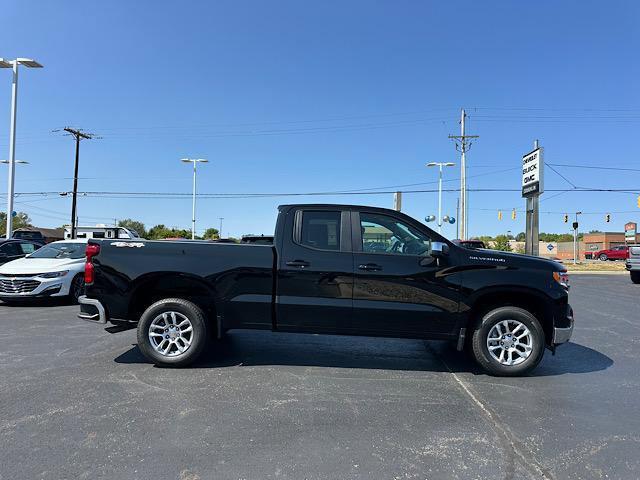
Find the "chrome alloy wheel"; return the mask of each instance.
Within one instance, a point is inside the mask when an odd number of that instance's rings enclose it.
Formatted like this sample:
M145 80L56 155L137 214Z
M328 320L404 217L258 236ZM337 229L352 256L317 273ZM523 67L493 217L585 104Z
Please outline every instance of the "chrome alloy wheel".
M152 347L159 353L164 356L171 357L179 356L188 350L193 340L193 328L189 319L183 314L178 312L170 311L158 315L151 323L149 327L148 336Z
M515 320L504 320L495 324L491 329L487 337L487 347L491 356L501 364L507 366L512 366L517 365L525 361L530 355L533 349L533 336L527 327L519 321Z

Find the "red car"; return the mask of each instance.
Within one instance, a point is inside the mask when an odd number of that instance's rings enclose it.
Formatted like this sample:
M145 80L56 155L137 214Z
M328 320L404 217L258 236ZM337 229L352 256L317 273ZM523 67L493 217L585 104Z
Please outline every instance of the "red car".
M629 256L629 247L624 245L620 245L608 249L597 251L593 253L593 259L598 259L602 261L613 260L626 260Z

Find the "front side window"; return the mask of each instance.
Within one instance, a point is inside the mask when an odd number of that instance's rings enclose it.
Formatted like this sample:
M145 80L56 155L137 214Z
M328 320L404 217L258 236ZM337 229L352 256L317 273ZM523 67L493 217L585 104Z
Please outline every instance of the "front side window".
M411 255L426 256L430 255L431 249L431 239L424 234L413 227L392 217L386 215L365 213L360 213L360 222L362 241L362 251L365 253L382 253L404 255Z
M21 253L19 250L18 246L13 242L9 242L11 243L6 243L0 247L0 253L2 253L8 256L20 255Z
M341 216L341 212L337 211L304 211L302 215L302 226L300 244L317 249L337 251L340 250Z

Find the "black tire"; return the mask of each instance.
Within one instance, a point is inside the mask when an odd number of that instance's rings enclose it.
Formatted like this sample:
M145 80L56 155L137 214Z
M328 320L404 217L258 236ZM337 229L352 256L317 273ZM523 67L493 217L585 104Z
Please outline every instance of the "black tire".
M640 271L636 272L632 271L631 270L630 275L632 283L636 284L640 284Z
M598 258L599 258L600 261L606 261L608 260L608 256L607 255L603 253L604 254L600 254Z
M79 304L78 300L80 296L84 294L84 290L85 286L84 281L84 275L85 274L81 273L76 275L73 279L71 283L69 295L69 300L74 304Z
M145 310L138 323L137 334L138 346L147 359L160 366L184 367L197 360L207 343L208 337L206 316L202 310L195 304L186 300L175 298L169 298L158 301ZM166 313L171 317L170 311L183 316L191 323L191 332L190 343L183 353L177 353L178 347L171 347L170 356L164 355L155 349L149 336L150 329L152 322ZM172 343L173 339L168 341Z
M480 366L491 375L500 376L521 376L526 374L536 367L544 355L545 337L542 327L537 319L529 312L521 308L508 306L494 309L486 313L478 323L473 333L471 345L473 357ZM531 352L525 360L516 365L505 365L501 363L490 354L487 344L488 335L495 325L506 320L514 320L523 324L529 331L531 335Z

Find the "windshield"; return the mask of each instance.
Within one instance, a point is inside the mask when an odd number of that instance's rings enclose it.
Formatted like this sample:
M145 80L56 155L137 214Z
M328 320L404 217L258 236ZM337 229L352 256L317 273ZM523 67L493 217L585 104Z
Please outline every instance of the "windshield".
M58 243L47 245L37 250L26 258L66 259L80 259L85 257L85 253L86 245L83 243Z

